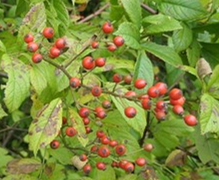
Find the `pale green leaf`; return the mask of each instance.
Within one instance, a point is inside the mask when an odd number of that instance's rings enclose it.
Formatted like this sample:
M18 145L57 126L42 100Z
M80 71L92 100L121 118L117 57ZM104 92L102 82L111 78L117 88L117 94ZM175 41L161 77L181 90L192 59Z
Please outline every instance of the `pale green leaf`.
M123 177L121 177L117 180L137 180L138 176L134 174L130 174L126 175Z
M0 51L5 52L6 52L6 48L2 41L0 39Z
M110 180L116 180L116 175L114 169L111 167L109 166L105 169L107 170L101 171L96 168L95 167L94 173L94 177L92 177L96 180L109 180L109 176L110 178Z
M29 128L29 145L31 150L33 150L35 156L40 148L45 148L58 134L62 124L62 103L61 99L57 98L46 105L40 110L32 122Z
M29 81L29 70L27 66L21 61L17 59L12 59L9 55L5 54L2 56L4 69L7 73L8 75L8 79L5 90L5 96L4 101L6 105L10 112L12 112L19 108L20 106L27 97L28 97L29 93L30 82Z
M0 121L3 117L7 116L7 114L2 107L1 103L0 106Z
M207 85L207 89L210 95L214 97L215 98L219 99L219 77L218 79L219 75L219 65L217 65L213 70L212 75L211 75Z
M200 57L201 52L201 48L200 45L197 40L193 39L192 43L191 44L187 49L186 52L188 60L190 66L195 67L196 64Z

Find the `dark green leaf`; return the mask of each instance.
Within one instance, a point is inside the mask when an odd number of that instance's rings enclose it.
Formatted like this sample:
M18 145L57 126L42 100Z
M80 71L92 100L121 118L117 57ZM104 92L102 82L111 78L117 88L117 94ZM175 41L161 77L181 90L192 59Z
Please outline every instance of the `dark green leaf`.
M197 62L200 57L201 52L201 48L200 45L197 40L193 39L193 40L190 46L187 48L186 52L188 60L190 66L195 67L195 66Z
M117 21L121 19L124 13L124 10L121 6L117 5L111 5L110 13L110 17L112 20L116 20Z

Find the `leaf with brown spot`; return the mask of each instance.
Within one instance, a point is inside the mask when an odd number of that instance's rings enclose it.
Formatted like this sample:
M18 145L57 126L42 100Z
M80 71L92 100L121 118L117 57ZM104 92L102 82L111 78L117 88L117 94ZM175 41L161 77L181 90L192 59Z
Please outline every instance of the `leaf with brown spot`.
M212 70L208 62L203 58L199 59L199 60L196 65L197 73L200 78L201 79L202 79L206 76L211 74L212 72Z
M26 158L22 159L14 159L7 164L7 171L11 174L27 174L32 172L36 170L41 166L41 162L38 160L29 158Z
M186 158L186 153L178 149L173 151L172 151L167 158L165 162L166 166L170 167L177 166L181 166L185 164Z
M33 150L35 156L40 148L43 148L49 144L58 134L62 124L62 102L60 98L57 98L46 105L39 111L34 119L35 119L31 124L29 130L30 133L31 131L31 134L29 134L29 141L30 149Z

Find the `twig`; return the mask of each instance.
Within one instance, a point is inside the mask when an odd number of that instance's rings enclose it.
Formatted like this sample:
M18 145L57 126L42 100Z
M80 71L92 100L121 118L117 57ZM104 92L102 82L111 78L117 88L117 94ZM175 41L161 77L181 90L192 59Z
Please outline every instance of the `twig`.
M96 11L92 14L91 14L78 22L78 24L83 23L91 19L96 16L97 16L103 12L101 11L103 11L107 8L109 7L109 3L106 4L102 7Z
M150 123L150 112L149 111L147 112L146 123L147 123L144 130L142 138L139 140L139 143L140 147L143 145L144 141L145 138L148 131L149 131Z
M147 11L152 14L158 14L158 11L155 10L147 5L143 3L141 3L141 7Z

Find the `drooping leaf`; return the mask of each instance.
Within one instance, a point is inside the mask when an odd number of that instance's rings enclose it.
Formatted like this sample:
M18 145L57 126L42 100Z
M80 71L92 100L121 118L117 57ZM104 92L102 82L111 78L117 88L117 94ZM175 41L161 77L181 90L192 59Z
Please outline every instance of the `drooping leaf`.
M29 145L31 150L33 150L35 156L40 148L45 148L58 134L62 124L62 103L61 99L57 98L46 105L39 111L37 115L32 122L29 128Z
M136 64L135 65L134 75L133 78L133 82L137 79L139 78L143 79L147 82L147 86L144 88L140 90L139 91L136 87L135 90L136 92L140 94L141 93L145 93L148 88L153 85L154 76L153 71L153 66L150 60L147 56L145 52L144 51L140 51L138 55Z
M136 25L132 23L126 22L125 22L121 24L120 25L118 29L114 34L116 35L120 35L124 38L125 44L129 46L134 49L139 49L140 47L140 43L139 45L140 39L140 33Z
M181 26L182 24L183 29L178 30L173 32L172 41L173 39L174 49L178 52L179 52L183 50L187 49L192 42L193 38L193 33L191 29L186 25L182 23Z
M131 21L139 28L140 28L142 16L141 14L141 10L140 1L138 0L121 0L123 6Z
M205 14L206 16L206 12L199 0L194 0L190 1L186 0L163 0L160 5L159 8L161 12L167 15L171 16L176 19L184 21L190 21L202 18Z
M219 131L219 101L213 98L211 95L207 94L203 94L201 97L200 108L200 119L201 133L204 134L205 134L209 132L213 132L218 133Z
M142 21L144 22L142 23L149 23L149 25L147 24L144 25L145 29L145 32L148 34L152 34L165 32L177 30L182 29L180 22L173 18L172 17L161 14L157 14L159 15L153 15L145 17Z
M159 58L165 62L173 66L177 67L182 64L182 62L180 56L175 52L173 48L167 46L159 45L155 43L151 42L148 42L142 45L142 49L144 49L150 53L151 53Z
M29 70L27 66L24 63L17 59L12 59L8 54L4 54L2 58L3 59L3 63L4 69L7 73L8 75L8 79L5 90L5 96L4 101L6 105L10 112L12 112L19 108L23 101L28 97L29 93L30 82L29 81Z

